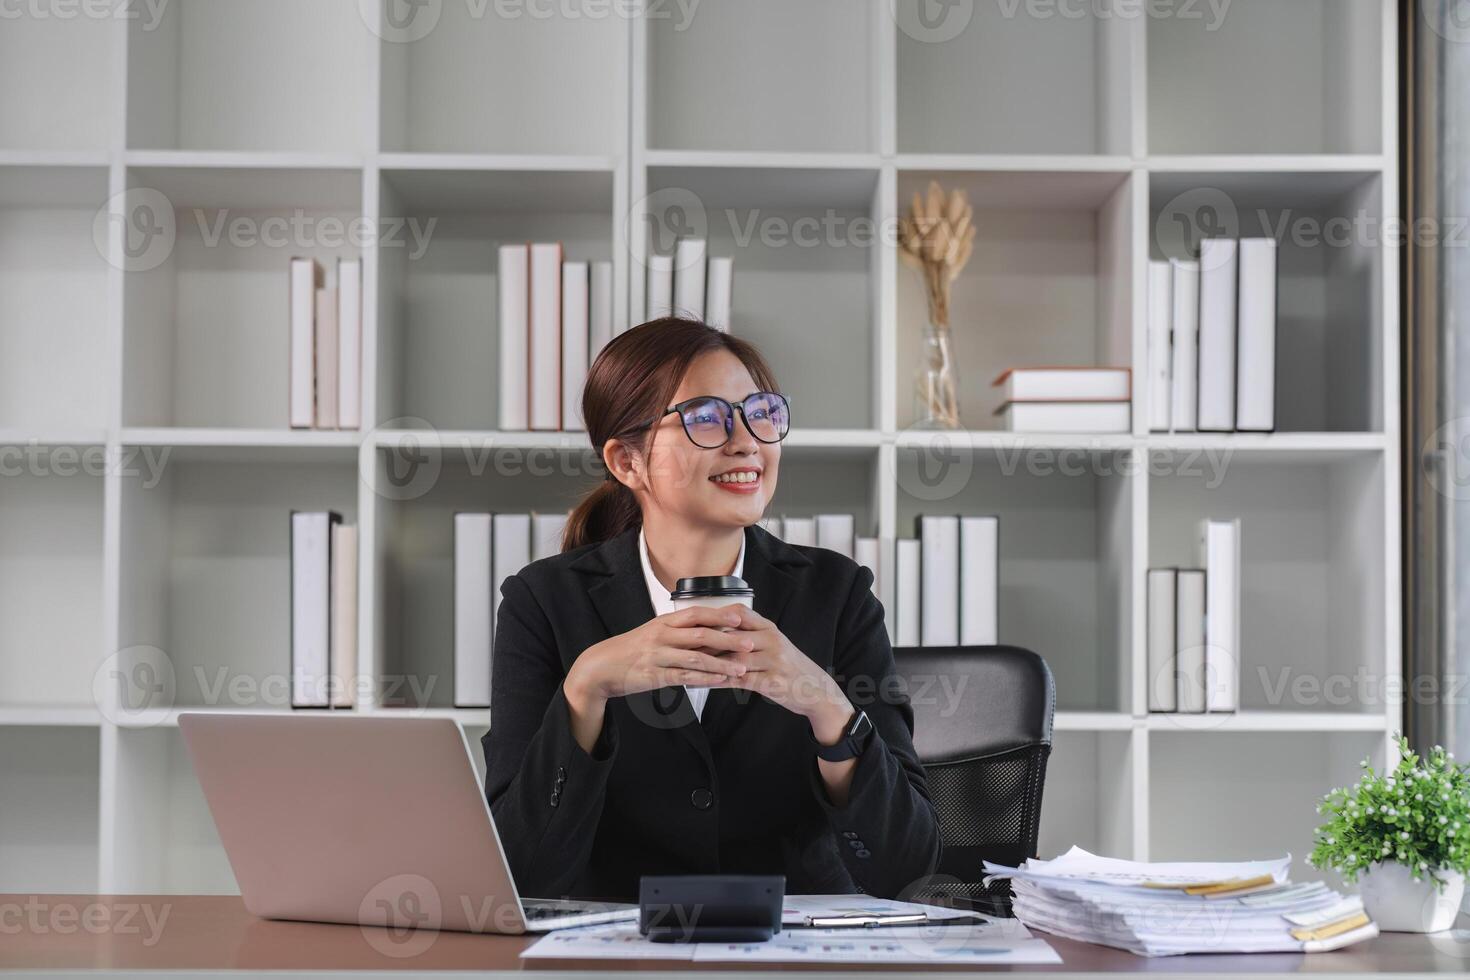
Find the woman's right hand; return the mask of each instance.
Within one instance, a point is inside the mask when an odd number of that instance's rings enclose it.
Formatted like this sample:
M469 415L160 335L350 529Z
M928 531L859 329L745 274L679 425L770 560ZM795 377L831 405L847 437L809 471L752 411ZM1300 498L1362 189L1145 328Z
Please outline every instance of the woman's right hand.
M730 629L740 624L739 614L731 608L695 606L657 617L628 632L604 640L584 650L570 669L562 687L571 712L572 733L583 750L590 753L601 733L607 699L671 686L718 687L744 675L746 667L719 654L749 652L753 641L739 630Z

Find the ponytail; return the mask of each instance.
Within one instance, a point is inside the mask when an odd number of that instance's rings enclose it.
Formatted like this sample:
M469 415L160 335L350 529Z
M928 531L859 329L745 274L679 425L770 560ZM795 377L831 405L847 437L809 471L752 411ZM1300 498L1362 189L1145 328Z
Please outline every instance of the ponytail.
M569 516L563 534L561 551L568 551L586 544L607 540L625 531L642 526L642 511L632 491L609 473L604 479L583 498Z

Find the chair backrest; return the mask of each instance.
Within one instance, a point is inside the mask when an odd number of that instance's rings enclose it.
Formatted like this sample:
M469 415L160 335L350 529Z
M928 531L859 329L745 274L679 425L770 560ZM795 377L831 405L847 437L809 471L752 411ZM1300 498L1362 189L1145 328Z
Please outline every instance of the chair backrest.
M937 877L912 900L958 904L997 914L1009 914L1010 882L1001 880L988 887L981 883L984 859L1014 865L1036 854L1045 771L1051 745L1056 691L1051 673L1041 656L1016 646L924 647L895 649L897 672L904 678L915 716L915 744L939 819L943 847Z

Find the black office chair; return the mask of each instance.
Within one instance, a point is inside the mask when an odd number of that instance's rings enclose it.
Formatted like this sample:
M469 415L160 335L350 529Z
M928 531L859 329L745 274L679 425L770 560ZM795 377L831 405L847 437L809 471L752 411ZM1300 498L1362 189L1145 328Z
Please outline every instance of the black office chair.
M894 651L899 675L905 678L915 717L915 747L927 774L929 790L939 818L943 851L935 880L921 887L909 900L967 908L998 915L1010 915L1010 881L982 885L984 859L1013 866L1036 854L1045 771L1052 743L1055 689L1051 672L1041 656L1016 646L900 648Z

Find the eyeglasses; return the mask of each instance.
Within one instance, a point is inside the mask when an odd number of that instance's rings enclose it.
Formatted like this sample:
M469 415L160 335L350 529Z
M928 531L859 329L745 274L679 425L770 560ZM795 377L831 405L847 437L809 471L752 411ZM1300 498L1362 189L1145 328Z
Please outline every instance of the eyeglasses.
M754 392L735 405L718 396L700 396L683 401L666 410L659 418L634 426L629 432L651 427L668 414L677 414L690 441L700 448L715 449L727 444L734 430L734 418L737 410L745 426L754 438L763 443L772 444L782 441L789 432L790 416L788 398L775 392Z

